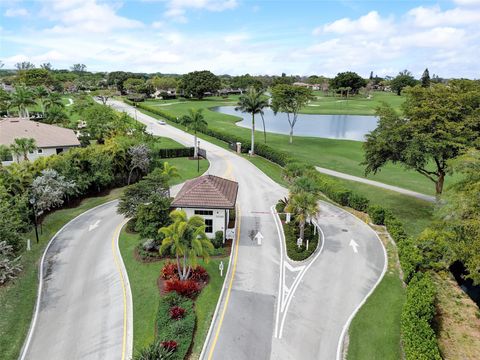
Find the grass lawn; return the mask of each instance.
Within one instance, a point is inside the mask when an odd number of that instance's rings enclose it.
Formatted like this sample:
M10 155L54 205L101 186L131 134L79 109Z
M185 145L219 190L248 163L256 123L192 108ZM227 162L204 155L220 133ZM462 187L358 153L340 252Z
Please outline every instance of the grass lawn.
M390 242L386 246L389 259L389 265L386 274L376 289L362 307L354 318L349 329L349 343L347 357L348 360L397 360L402 358L400 344L400 323L401 313L405 297L405 292L401 281L399 277L399 273L396 248Z
M162 159L163 162L167 162L171 165L177 167L180 177L172 179L170 182L170 185L174 185L183 182L187 180L201 175L208 169L209 165L208 160L200 160L200 170L201 171L197 172L197 160L191 160L188 158L170 158L166 159Z
M44 220L43 225L43 234L40 235L40 243L36 244L34 240L35 238L33 231L26 236L32 240L32 251L22 253L23 271L15 281L6 286L0 287L0 352L2 360L12 360L17 359L25 337L29 328L35 302L37 297L38 275L38 270L39 260L48 242L51 238L62 226L75 217L87 210L101 204L119 197L124 189L116 189L111 191L108 195L86 199L82 201L80 205L74 208L62 209L49 214Z
M294 157L307 163L362 177L364 176L364 166L360 165L363 160L362 142L346 140L339 140L309 137L295 137L293 144L289 144L287 135L268 133L267 138L267 144L273 147L289 153ZM144 103L153 108L159 108L174 116L182 116L191 108L203 109L207 121L210 127L237 135L249 140L250 130L236 126L235 122L240 118L211 111L210 108L223 105L234 105L239 97L233 96L227 99L213 97L198 101L198 100L181 101L177 100L149 100ZM399 165L388 164L376 175L369 175L368 178L374 180L401 187L427 194L434 195L434 183L415 171L407 170ZM261 141L263 135L261 131L257 131L257 140ZM226 146L222 141L211 141L219 145ZM450 183L451 177L447 177L446 186ZM384 95L396 99L395 95ZM149 116L160 117L148 112ZM168 103L168 106L160 106ZM205 139L211 140L210 136Z
M360 115L375 115L375 109L384 102L389 104L399 112L400 107L404 100L404 96L397 96L396 94L389 92L371 92L371 98L369 99L364 95L356 95L352 97L348 96L348 101L345 97L326 95L320 91L314 91L315 100L311 101L309 105L302 110L302 113L311 114L337 114Z
M132 292L133 302L134 342L133 340L134 353L153 342L155 335L155 321L159 298L160 294L158 289L157 282L164 261L148 263L140 263L134 257L134 250L140 239L138 234L134 234L128 233L122 230L119 243L120 249L128 274ZM220 293L224 278L220 278L218 269L219 263L223 260L226 266L228 262L228 257L221 259L218 258L212 259L207 265L200 259L199 264L205 267L210 276L210 280L207 286L203 290L195 302L195 311L197 320L191 357L193 359L197 359L201 351Z

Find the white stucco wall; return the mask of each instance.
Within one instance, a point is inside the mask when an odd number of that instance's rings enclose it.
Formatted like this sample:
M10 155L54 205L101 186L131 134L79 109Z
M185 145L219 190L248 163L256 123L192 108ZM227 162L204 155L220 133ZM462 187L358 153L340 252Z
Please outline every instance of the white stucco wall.
M214 209L192 208L181 208L186 212L188 219L192 216L197 215L202 217L207 220L213 220L213 231L209 233L208 231L206 234L209 238L215 238L215 231L222 231L225 235L225 211L227 216L228 221L229 212L228 210L220 209ZM195 210L206 211L212 211L214 215L205 215L195 214Z
M70 147L60 147L56 148L40 148L33 152L28 154L28 158L31 162L38 158L52 155L57 154L57 149L63 149L63 151L66 151L70 149ZM13 161L5 161L1 163L4 165L8 165L12 163L17 161L17 157L13 156ZM23 159L23 155L19 155L21 156L19 158L21 162Z

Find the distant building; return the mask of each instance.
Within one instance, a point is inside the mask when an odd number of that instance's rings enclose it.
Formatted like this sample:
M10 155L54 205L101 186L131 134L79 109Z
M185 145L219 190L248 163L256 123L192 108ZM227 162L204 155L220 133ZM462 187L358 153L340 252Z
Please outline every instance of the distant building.
M322 89L320 84L310 84L302 82L294 82L293 85L296 86L304 87L309 88L315 91Z
M238 190L238 183L233 181L212 175L206 175L186 182L177 195L172 203L172 207L185 211L188 217L195 215L199 215L205 219L206 229L206 233L209 238L214 238L217 231L222 231L225 238L228 227L228 223L230 211L235 211L235 207Z
M37 150L28 154L28 160L34 160L40 157L58 154L71 148L80 146L80 143L74 131L69 129L63 128L57 126L40 123L23 118L0 118L0 144L7 146L14 144L14 139L27 138L33 138L37 146ZM3 161L2 164L7 165L15 160L15 157L12 153L12 157Z

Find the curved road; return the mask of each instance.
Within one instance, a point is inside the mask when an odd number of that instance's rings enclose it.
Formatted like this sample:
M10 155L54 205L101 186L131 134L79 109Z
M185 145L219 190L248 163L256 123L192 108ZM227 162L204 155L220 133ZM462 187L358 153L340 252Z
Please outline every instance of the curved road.
M215 145L202 141L211 165L207 172L239 181L240 232L232 254L232 264L227 271L224 291L202 354L203 359L334 359L341 334L351 314L377 282L385 265L382 245L368 226L344 211L328 203L322 203L318 222L325 235L321 248L310 262L302 263L291 263L286 259L277 222L271 212L272 205L287 194L287 190L279 186L247 160ZM131 323L124 317L125 305L122 296L121 277L115 263L112 244L117 229L124 219L116 213L116 203L112 202L84 214L67 225L53 242L46 254L44 281L38 317L25 353L27 359L122 359L122 342L126 341L126 353L131 352ZM169 137L187 146L193 145L193 136L171 126L158 124L157 120L121 102L110 100L109 105L120 111L125 111L147 125L147 131L156 135ZM251 239L251 235L261 231L264 237L261 246ZM352 237L358 245L356 254L349 244Z

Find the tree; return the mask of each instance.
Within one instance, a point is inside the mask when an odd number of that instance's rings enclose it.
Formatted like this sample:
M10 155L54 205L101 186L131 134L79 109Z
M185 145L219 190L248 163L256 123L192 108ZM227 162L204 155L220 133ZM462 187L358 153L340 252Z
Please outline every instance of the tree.
M164 77L154 76L153 78L149 80L149 81L156 90L169 91L167 90L176 89L178 84L178 83L176 79L172 77Z
M150 239L161 240L161 237L158 231L159 228L170 225L170 217L169 217L171 202L171 198L161 195L155 194L150 197L148 203L143 203L138 205L135 218L135 230L139 232L142 239Z
M30 87L41 86L51 86L53 82L53 79L49 71L44 69L27 69L29 70L22 71L19 77L20 82Z
M10 158L11 160L11 151L9 147L5 145L1 144L0 145L0 169L2 166L2 161L8 161Z
M128 149L128 153L130 157L130 169L127 184L130 184L131 178L133 171L137 169L142 173L146 173L148 171L150 164L150 151L145 144L139 144L132 147Z
M169 180L180 177L180 175L176 166L171 165L167 162L164 162L162 165L162 170L161 174L167 178Z
M9 109L13 106L12 101L12 99L9 93L6 91L0 88L0 111L4 111L8 114L6 115L9 116Z
M13 250L13 246L8 245L6 241L0 241L0 286L16 278L17 274L23 269L19 262L20 260L20 256L16 258Z
M437 217L441 220L440 227L441 230L448 240L448 246L452 251L453 254L443 251L442 254L450 264L457 260L461 261L467 271L467 277L473 280L476 285L480 284L480 259L479 255L480 243L480 220L478 215L480 212L480 202L477 200L480 193L480 150L471 149L466 153L450 162L451 169L455 172L460 174L459 181L453 184L446 193L445 200L436 212ZM438 231L439 226L434 229Z
M408 86L414 86L417 84L417 80L415 80L412 74L407 70L403 70L405 71L400 72L396 77L392 79L390 83L391 89L395 92L400 96L403 89Z
M230 86L235 89L240 89L245 90L251 87L255 88L258 91L262 90L264 87L262 82L248 74L244 74L246 75L237 76L233 77Z
M118 120L118 116L115 111L111 108L107 106L96 104L90 106L83 111L82 114L86 123L87 129L89 133L91 138L96 139L100 144L104 143L106 137L115 129L115 125Z
M206 71L194 71L182 76L181 80L179 84L179 88L183 91L185 96L189 97L193 97L199 99L203 98L207 92L213 93L219 90L221 85L220 79L215 75L209 71L205 70Z
M311 90L307 88L290 85L283 84L275 86L272 90L272 98L271 107L276 115L279 111L286 113L290 128L290 140L289 138L290 145L293 141L293 135L294 127L297 121L299 112L309 101L313 99L313 95Z
M116 91L111 89L102 89L94 92L93 94L100 99L103 105L107 105L108 99L109 99L116 95Z
M20 117L24 117L29 118L29 113L28 106L35 105L34 97L32 91L24 86L17 86L11 96L12 101L12 105L18 108Z
M430 85L430 77L428 68L426 68L423 73L421 77L421 86L424 87L429 87Z
M288 76L284 73L282 73L282 75L280 77L276 76L273 78L271 86L274 87L278 85L290 85L294 83L295 82L295 78L291 76Z
M145 83L146 82L142 79L138 78L128 78L128 79L124 81L123 86L128 92L133 93L139 93L141 88Z
M54 106L62 108L64 107L64 103L63 103L61 95L57 93L52 93L54 92L50 93L44 101L44 103L45 109L49 109L50 107L54 107Z
M289 201L286 207L285 206L285 211L293 214L295 220L299 225L300 237L303 241L304 238L304 232L306 221L309 219L316 217L319 211L318 200L316 195L312 193L308 193L303 191L296 193L290 193Z
M194 158L198 158L198 152L197 131L198 131L206 127L209 124L205 120L202 109L189 109L188 114L183 116L181 119L181 123L188 128L192 129L194 132Z
M364 87L367 83L365 79L364 79L354 72L343 72L337 74L336 77L330 80L330 87L334 89L338 89L343 88L343 89L350 88L352 93L357 94L360 88Z
M37 147L36 144L35 140L32 138L16 138L10 148L12 152L16 157L17 158L17 162L20 162L20 156L23 155L24 160L28 162L28 153L31 152L35 151Z
M45 212L60 206L64 203L64 199L67 193L72 192L76 186L74 181L66 180L64 176L58 174L57 170L50 169L46 169L41 172L41 175L37 177L33 180L30 192L30 198L34 208L35 216L40 216Z
M255 118L255 114L261 114L263 120L263 109L268 106L268 102L261 91L257 91L254 87L249 87L246 93L240 96L237 106L235 109L245 113L250 113L252 117L251 140L251 155L254 155L254 150ZM265 124L264 125L264 139L266 144L266 139Z
M22 62L19 62L15 64L15 68L20 71L25 70L34 69L35 67L35 65L33 63L26 61Z
M45 99L48 95L49 94L47 90L44 86L39 86L35 88L35 94L39 101L41 106L43 116L45 117L45 105L44 101Z
M87 66L83 64L75 64L71 67L71 71L75 73L79 73L81 74L87 71Z
M367 135L367 140L364 144L365 156L364 162L366 174L378 172L388 162L403 164L406 168L415 170L435 183L435 190L438 197L442 193L445 177L449 170L448 161L456 157L465 151L467 147L474 145L480 135L478 107L480 103L480 87L471 81L451 81L448 86L437 84L427 88L416 86L406 91L406 100L403 105L403 116L399 116L390 106L385 105L376 110L379 121L377 128Z
M197 256L201 256L208 262L210 253L213 251L214 247L210 240L207 237L205 233L206 226L203 218L199 216L193 216L188 219L184 210L175 210L170 213L170 217L173 223L169 226L160 228L159 232L163 234L164 238L159 250L160 254L165 254L168 250L171 254L176 256L177 267L180 281L183 281L189 278L192 267L196 267L196 262Z
M52 105L54 106L49 106L47 111L44 114L44 122L48 124L65 124L69 119L68 114L64 111L63 107L61 107L57 105Z
M52 71L53 69L53 67L51 63L47 62L48 63L42 63L40 66L40 68L45 70Z

